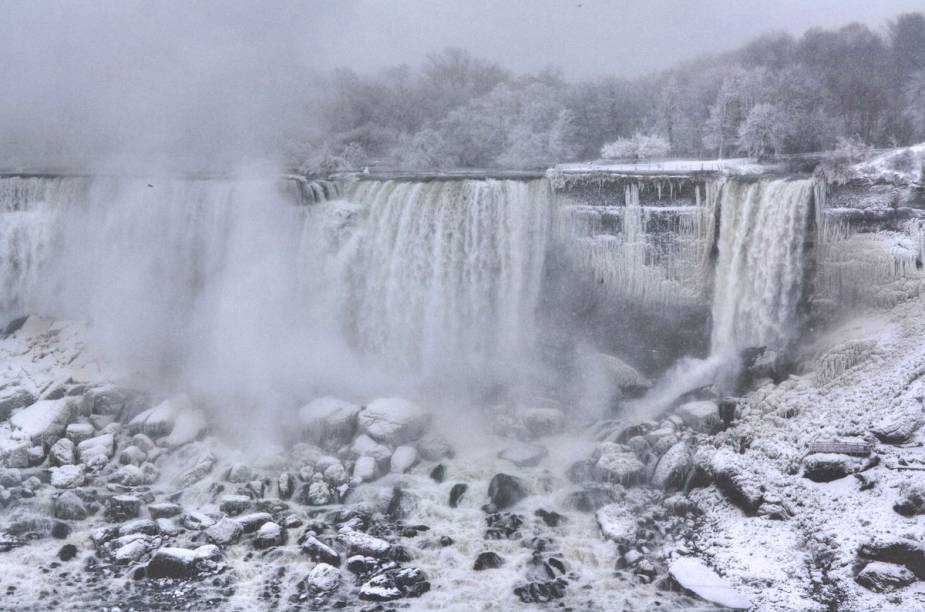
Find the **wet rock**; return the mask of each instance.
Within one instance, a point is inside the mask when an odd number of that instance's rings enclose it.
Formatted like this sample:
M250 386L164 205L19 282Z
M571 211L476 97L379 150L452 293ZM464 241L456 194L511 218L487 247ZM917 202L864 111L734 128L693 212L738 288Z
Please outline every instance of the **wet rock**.
M427 434L418 441L417 446L418 451L422 458L427 461L439 461L454 457L455 452L452 446L446 438L438 434Z
M596 511L602 507L615 501L614 492L610 486L602 485L597 486L589 486L583 489L569 493L564 500L564 505L568 508L587 513Z
M539 517L546 525L553 528L558 526L565 521L565 517L558 513L553 511L547 511L543 509L539 509L535 511L535 516Z
M19 486L23 480L21 471L17 468L6 468L0 467L0 487L5 487L10 488Z
M221 497L219 509L220 508L221 512L234 516L242 513L246 511L251 507L252 501L247 495L225 495Z
M75 463L75 452L76 448L74 442L66 438L61 438L50 447L49 456L52 464L56 466L69 465Z
M567 584L565 580L559 578L554 580L543 582L532 582L514 588L514 593L522 603L543 603L564 597Z
M295 490L295 478L288 472L283 472L278 478L277 483L280 499L287 499L291 498Z
M57 554L57 558L62 561L65 562L69 561L77 556L78 550L76 546L72 544L66 544L60 548Z
M597 479L606 482L628 485L636 484L642 481L645 470L645 466L636 456L633 452L620 445L612 443L602 443L595 453L599 455L595 465L595 474Z
M510 539L517 537L518 531L523 524L524 520L522 515L511 513L494 513L486 516L486 523L488 527L485 534L485 539L491 540Z
M894 505L893 510L900 514L909 517L917 515L925 514L925 483L917 482L907 484L902 491L900 497Z
M496 510L504 510L514 505L527 496L527 491L522 481L518 478L503 473L499 473L494 476L489 484L488 494L490 502Z
M181 524L187 529L199 531L211 527L216 523L216 520L206 514L199 512L191 512L184 515L181 520Z
M323 397L311 401L300 409L299 417L305 437L309 442L328 448L336 448L350 441L356 432L357 424L357 417L361 410L360 406L347 401L331 397Z
M57 518L65 520L83 520L87 518L88 513L84 503L78 495L71 491L66 491L56 497L53 503L53 515Z
M133 495L117 495L110 498L108 508L106 514L108 519L115 522L120 522L138 517L140 512L141 504L141 499Z
M167 578L181 580L187 580L192 579L213 573L218 569L221 556L220 550L216 546L210 545L204 545L192 550L183 548L163 547L156 551L147 565L146 572L148 577L152 579Z
M681 557L672 562L669 568L669 576L684 589L704 600L729 609L751 609L751 601L746 597L738 592L722 578L699 560L689 557Z
M478 555L472 568L476 571L480 571L488 569L495 569L504 565L504 560L497 554L493 552L483 552Z
M158 532L166 536L174 537L180 533L180 529L172 519L166 518L157 518L155 522Z
M439 464L430 471L430 477L434 482L441 483L445 480L446 474L446 468L444 464Z
M915 575L903 565L874 561L866 565L857 575L856 580L859 584L870 590L877 592L885 592L895 590L909 585L916 581Z
M344 542L348 551L348 555L356 555L369 556L379 558L383 557L388 553L390 546L387 541L369 535L362 532L351 530L346 530L341 533L341 538Z
M148 512L152 519L165 518L169 518L181 514L182 510L181 505L171 502L160 502L147 505Z
M860 556L867 559L902 565L909 569L920 580L925 580L925 544L908 538L887 535L873 537L861 546L859 552Z
M379 561L373 558L360 555L355 555L347 558L346 565L348 571L357 575L367 575L375 570L379 565Z
M722 426L722 421L719 414L719 408L715 402L707 400L688 402L676 408L676 414L681 417L685 425L698 432L709 433L716 433Z
M847 476L855 472L860 465L860 460L851 456L832 453L817 453L806 456L803 461L803 476L815 482L830 482Z
M109 384L92 388L87 391L82 398L81 407L81 413L85 415L108 415L118 419L121 416L130 398L129 392L114 385Z
M546 447L538 444L519 444L505 449L498 454L499 458L510 462L519 467L532 467L538 465L548 454Z
M386 507L385 514L391 521L398 521L406 518L412 515L416 509L418 504L418 497L411 491L404 490L400 487L393 487Z
M315 592L324 593L328 593L337 589L340 585L341 579L340 570L336 567L326 563L318 563L310 572L306 580L308 587Z
M303 487L299 496L299 502L311 506L319 506L326 505L332 502L334 498L333 492L326 482L319 480L311 483Z
M451 489L449 497L449 506L452 508L456 508L468 488L468 485L463 483L456 483Z
M671 446L665 454L661 456L656 464L651 480L652 485L665 490L676 490L683 487L693 467L689 445L685 441L680 441Z
M359 595L360 599L368 601L391 601L405 597L413 598L418 597L429 591L431 586L425 573L416 567L387 570L375 576L361 586Z
M235 520L227 517L224 517L213 525L205 529L205 534L208 541L214 544L221 545L227 545L237 542L243 534L243 526Z
M118 527L118 534L120 537L137 533L141 533L147 535L157 535L159 532L158 528L155 522L149 519L136 519L124 523Z
M399 398L386 398L373 401L358 414L358 423L360 430L367 434L376 441L393 446L397 446L416 440L421 437L430 426L431 416L429 412L412 402Z
M195 408L190 399L184 395L179 395L168 399L153 407L143 411L137 415L128 423L130 433L142 433L154 439L166 436L170 434L180 413L188 411L193 412Z
M331 547L324 543L315 536L308 535L300 545L303 552L307 554L312 561L325 563L335 566L340 566L341 560L340 554Z
M253 512L253 513L241 515L236 517L235 520L242 526L244 533L251 533L255 532L263 525L274 520L271 514L267 512Z
M124 565L136 562L154 548L156 544L153 538L142 534L132 534L127 536L118 538L111 543L112 557L116 563Z
M273 522L266 522L258 529L254 537L254 546L259 549L265 549L282 544L284 540L284 532L281 526Z
M404 473L411 469L417 462L417 450L412 446L404 445L396 448L392 454L390 460L390 471L394 473Z

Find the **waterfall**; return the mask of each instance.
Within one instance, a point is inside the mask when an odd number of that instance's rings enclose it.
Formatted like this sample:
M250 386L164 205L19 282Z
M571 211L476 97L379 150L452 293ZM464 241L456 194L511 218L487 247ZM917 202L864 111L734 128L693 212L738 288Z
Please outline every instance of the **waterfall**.
M368 210L354 255L351 299L356 336L366 348L398 362L425 369L476 367L527 357L535 336L534 322L539 300L551 210L546 181L459 180L423 182L363 182L348 198Z
M530 361L550 217L547 182L472 180L419 183L362 181L344 194L329 184L321 197L305 199L304 188L290 181L97 178L0 178L0 314L5 318L32 313L89 321L103 354L182 386L264 402L266 393L357 392L367 386L381 393L391 381L458 374L461 379L494 367L496 373Z
M786 348L796 330L797 307L802 294L805 265L805 249L814 184L812 180L780 180L730 181L725 185L721 199L720 225L712 312L713 316L712 347L714 353L755 346L768 346L778 349Z

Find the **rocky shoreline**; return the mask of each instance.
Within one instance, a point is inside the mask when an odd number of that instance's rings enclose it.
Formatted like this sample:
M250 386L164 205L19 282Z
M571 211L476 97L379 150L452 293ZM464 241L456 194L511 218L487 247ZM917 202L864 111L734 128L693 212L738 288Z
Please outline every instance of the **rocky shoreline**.
M10 609L364 609L505 609L545 605L568 610L718 607L759 610L910 609L925 603L925 551L922 534L925 495L921 424L925 421L925 324L917 319L924 302L916 300L821 336L789 376L754 369L750 391L739 398L717 398L709 388L688 395L652 421L606 420L587 431L569 426L566 410L549 402L492 408L478 424L403 398L381 398L362 404L331 397L313 399L293 415L290 442L251 453L215 435L214 416L183 394L160 398L113 382L117 377L88 351L80 325L29 318L10 327L0 343L3 365L0 395L0 559L6 567L0 585ZM618 369L628 394L647 380Z

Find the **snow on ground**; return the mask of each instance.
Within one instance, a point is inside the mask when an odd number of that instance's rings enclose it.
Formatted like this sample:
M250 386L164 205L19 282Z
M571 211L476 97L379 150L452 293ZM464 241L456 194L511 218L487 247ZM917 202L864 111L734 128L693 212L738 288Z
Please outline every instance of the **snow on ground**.
M851 361L840 375L818 379L811 370L776 385L771 382L749 395L741 423L719 436L728 444L748 447L740 459L752 470L761 474L766 493L780 498L794 513L790 520L776 521L763 517L749 517L710 487L693 493L709 512L699 542L706 557L725 577L752 597L758 610L909 610L925 608L925 587L919 582L891 594L874 593L858 585L853 578L860 569L857 556L859 546L877 534L913 534L919 542L925 529L923 516L905 517L892 510L902 487L925 479L925 433L920 429L914 439L900 446L880 443L870 430L892 418L910 419L922 417L925 379L925 299L919 298L884 312L861 316L819 338L815 346L821 355L830 348L858 342L867 352ZM814 482L802 476L802 461L812 442L850 439L872 442L879 464L863 474L865 480L876 484L862 491L862 480L850 475L830 482Z
M696 160L673 159L653 161L645 161L637 163L617 162L602 160L587 162L560 164L553 168L551 172L569 174L594 173L598 172L607 173L645 174L705 172L722 172L736 174L749 174L766 172L775 169L774 165L760 164L749 158L732 158L734 159Z

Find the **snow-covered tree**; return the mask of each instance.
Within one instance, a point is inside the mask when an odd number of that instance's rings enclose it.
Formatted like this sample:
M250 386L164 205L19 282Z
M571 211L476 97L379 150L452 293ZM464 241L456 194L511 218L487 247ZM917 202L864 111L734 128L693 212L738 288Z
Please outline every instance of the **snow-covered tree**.
M631 159L638 161L666 156L671 148L667 140L660 136L641 133L637 132L632 138L622 138L604 145L601 150L601 156L605 159Z
M904 89L904 109L903 113L905 117L910 123L913 130L913 138L917 140L925 139L925 70L921 70L911 75Z
M749 156L761 159L770 154L776 154L781 150L785 136L787 132L786 118L775 105L765 103L754 105L738 131L738 139L739 147L746 151Z

